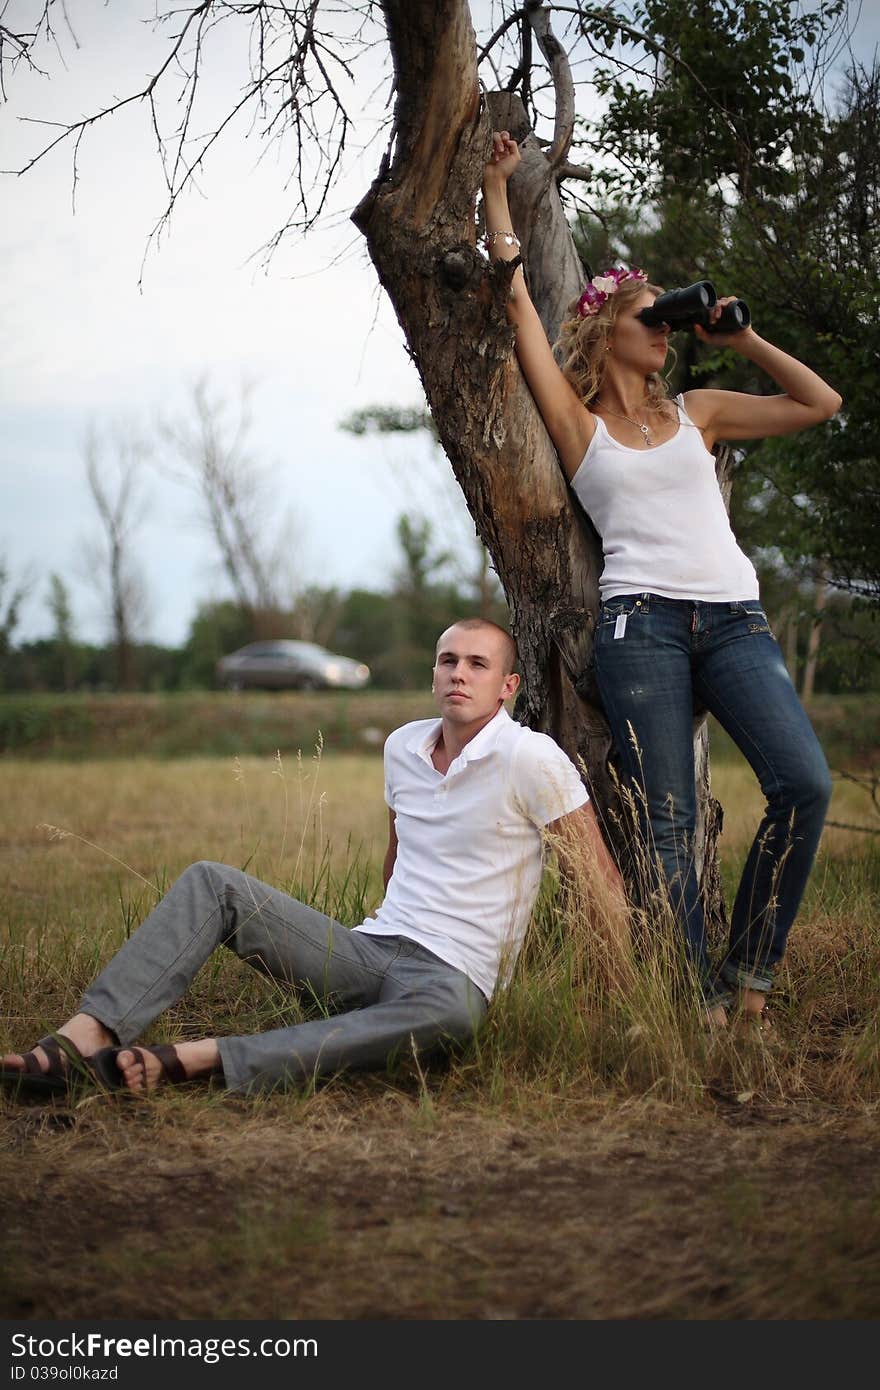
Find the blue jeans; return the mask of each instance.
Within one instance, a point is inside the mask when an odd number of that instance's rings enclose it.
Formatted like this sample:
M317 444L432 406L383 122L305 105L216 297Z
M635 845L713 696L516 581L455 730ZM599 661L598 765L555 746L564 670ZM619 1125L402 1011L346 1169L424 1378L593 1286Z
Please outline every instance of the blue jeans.
M831 793L829 769L758 601L714 602L670 599L643 593L616 597L602 604L594 644L597 681L625 777L635 786L651 862L662 867L674 911L683 928L687 950L708 1003L724 1000L729 986L769 991L812 867ZM708 958L704 919L693 855L696 803L692 721L695 703L708 709L728 732L757 775L768 804L746 862L733 909L729 946L718 976Z
M351 1068L382 1068L394 1054L412 1055L473 1037L486 1014L486 998L466 975L411 939L351 930L272 887L230 866L203 861L189 867L89 987L78 1008L108 1026L123 1046L133 1042L160 1013L181 998L199 969L217 947L225 946L260 971L312 999L330 1001L337 1013L249 1035L219 1037L218 1042L225 1085L231 1091L250 1092L306 1083Z

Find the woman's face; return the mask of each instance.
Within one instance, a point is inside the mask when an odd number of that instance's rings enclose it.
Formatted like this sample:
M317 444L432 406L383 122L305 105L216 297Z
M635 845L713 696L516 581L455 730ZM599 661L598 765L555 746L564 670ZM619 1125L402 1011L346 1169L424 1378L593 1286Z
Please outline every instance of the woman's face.
M655 296L651 291L646 289L627 305L618 315L609 338L609 344L614 360L624 366L630 366L647 375L662 370L668 351L668 338L670 330L668 326L648 327L638 317L639 312L653 303Z

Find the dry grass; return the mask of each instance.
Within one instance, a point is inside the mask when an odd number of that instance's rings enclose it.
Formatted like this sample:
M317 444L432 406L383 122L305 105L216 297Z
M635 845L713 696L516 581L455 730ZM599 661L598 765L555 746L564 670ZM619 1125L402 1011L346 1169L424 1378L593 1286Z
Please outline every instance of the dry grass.
M445 1068L335 1081L310 1097L287 1095L244 1102L209 1092L169 1092L139 1103L93 1096L72 1107L0 1106L0 1126L9 1178L0 1189L0 1226L4 1230L0 1315L22 1317L873 1318L880 1308L880 1189L876 1119L880 1082L877 1000L880 863L875 838L831 830L827 835L781 981L777 1047L707 1039L661 952L623 1001L603 989L591 965L591 926L547 898L514 986L496 1005L476 1047ZM376 900L387 825L380 759L341 755L299 763L268 760L5 765L0 837L6 893L0 939L4 1008L0 1046L21 1046L67 1014L95 969L186 864L205 856L230 862L307 895L351 922ZM235 961L204 970L191 995L162 1025L168 1036L262 1026L291 1002ZM727 807L723 848L726 877L733 879L760 813L760 796L747 771L725 763L715 770L715 790ZM835 788L834 819L867 820L862 793L845 783ZM53 840L41 822L76 834Z
M18 1131L17 1154L29 1177L15 1204L5 1200L4 1310L7 1316L181 1318L873 1318L880 1304L878 1191L875 1129L867 1119L707 1124L706 1119L651 1102L614 1106L572 1098L553 1107L533 1106L516 1115L439 1103L430 1126L413 1095L352 1084L315 1097L304 1110L276 1100L261 1107L134 1106L124 1114L80 1112L62 1132L36 1120Z
M382 761L374 756L341 755L279 759L198 759L163 762L141 759L77 763L4 761L0 819L0 863L13 894L4 901L10 935L44 924L54 902L74 912L110 902L110 912L118 912L119 897L138 896L148 883L162 887L190 863L203 857L248 867L249 872L282 883L307 875L329 846L333 873L339 871L353 852L365 860L380 861L387 837L387 812L382 798ZM725 763L713 770L713 789L726 808L722 852L727 879L733 883L761 813L761 791L743 763ZM838 864L864 864L875 854L876 837L827 829L806 905L820 905L830 886L839 882ZM837 782L829 817L870 824L868 798L852 783ZM45 827L48 823L72 834L60 842Z

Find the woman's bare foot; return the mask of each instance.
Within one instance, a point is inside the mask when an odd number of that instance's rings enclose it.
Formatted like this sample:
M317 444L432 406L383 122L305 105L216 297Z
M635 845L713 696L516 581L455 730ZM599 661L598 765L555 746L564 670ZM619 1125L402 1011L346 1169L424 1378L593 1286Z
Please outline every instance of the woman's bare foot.
M155 1048L140 1046L120 1049L116 1055L116 1063L123 1085L134 1094L148 1094L167 1082L177 1083L211 1075L220 1071L220 1054L215 1038L177 1044L172 1048ZM175 1059L180 1069L175 1066Z
M112 1032L91 1015L81 1013L75 1015L57 1030L57 1035L68 1039L84 1058L88 1058L99 1049L115 1043L116 1039ZM0 1057L0 1066L13 1070L25 1071L24 1053L13 1053ZM31 1050L43 1073L50 1071L50 1059L43 1047L37 1046Z
M727 1009L724 1004L718 1004L708 1007L706 1011L706 1028L708 1032L713 1033L725 1030L729 1023Z
M772 1031L772 1025L767 1008L767 992L747 989L741 989L739 997L739 1007L741 1011L740 1021L744 1030L768 1034Z

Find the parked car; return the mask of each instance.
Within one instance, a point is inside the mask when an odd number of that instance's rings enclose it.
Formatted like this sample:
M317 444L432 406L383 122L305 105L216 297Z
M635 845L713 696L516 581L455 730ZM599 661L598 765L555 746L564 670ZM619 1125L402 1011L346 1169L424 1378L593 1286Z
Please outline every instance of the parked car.
M217 677L220 684L231 690L239 690L249 687L272 689L288 688L309 690L335 688L359 689L368 683L371 674L367 666L344 656L334 654L314 643L295 640L276 640L251 643L219 660L217 664Z

